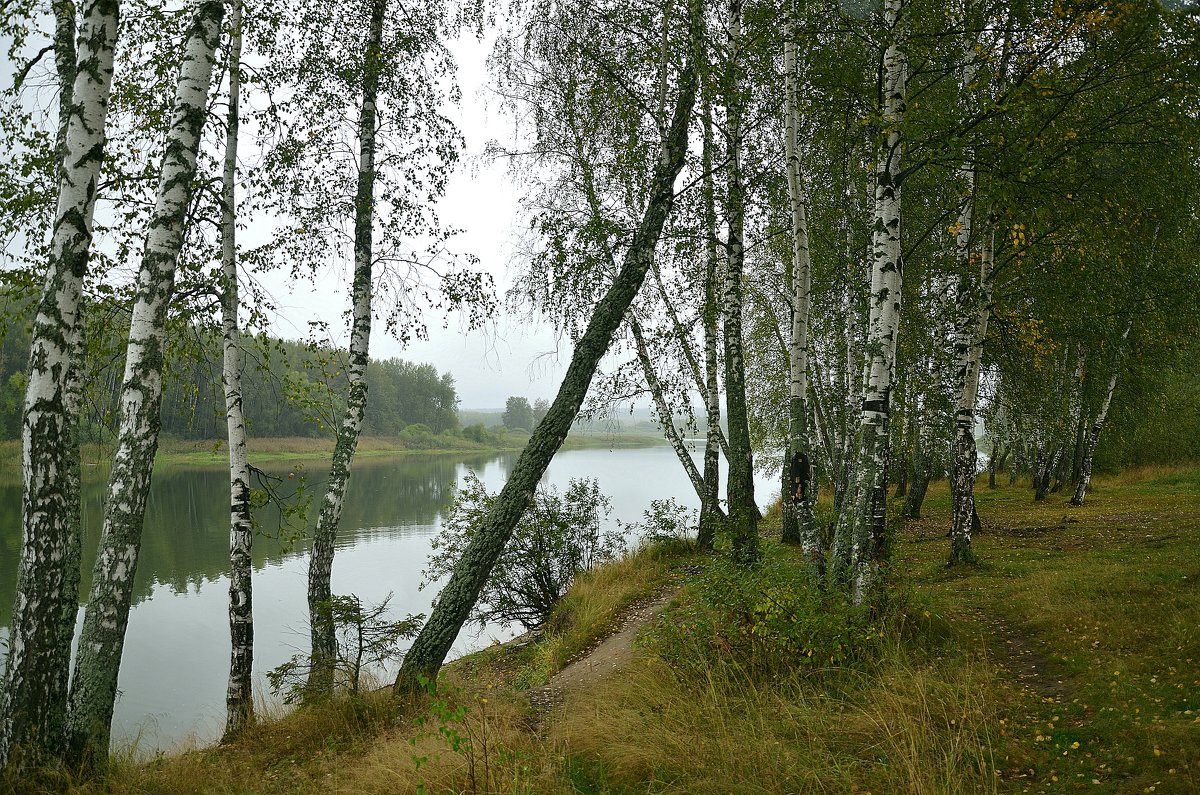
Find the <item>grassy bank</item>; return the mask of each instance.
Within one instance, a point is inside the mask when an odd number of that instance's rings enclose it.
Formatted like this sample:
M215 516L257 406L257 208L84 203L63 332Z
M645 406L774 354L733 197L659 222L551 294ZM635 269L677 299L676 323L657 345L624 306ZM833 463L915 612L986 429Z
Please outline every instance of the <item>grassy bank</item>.
M461 454L521 451L529 439L529 433L509 432L494 444L487 444L448 434L421 436L383 437L361 437L356 455L365 458L394 456L413 453L428 454ZM249 442L251 463L257 464L328 459L332 454L334 439L324 437L276 437L272 438L251 438ZM227 461L226 445L221 441L201 440L161 439L156 463L160 465L203 465L220 464ZM661 437L639 434L577 433L568 436L563 446L564 450L633 448L663 444ZM112 458L113 445L109 443L83 445L81 449L84 462L90 464L104 463ZM20 440L0 440L0 456L11 467L20 467Z
M743 793L829 792L920 793L1034 792L1183 793L1200 791L1200 469L1141 471L1099 481L1083 508L1070 508L1059 495L1036 505L1025 488L980 489L979 566L946 570L945 486L931 490L924 520L905 525L897 540L891 572L893 597L884 611L871 616L805 589L795 551L769 541L764 566L749 576L716 559L681 550L650 550L581 579L537 640L518 647L495 647L450 666L438 697L397 707L385 694L313 708L258 727L240 743L139 764L120 763L105 784L77 787L78 793L314 793L318 792ZM646 657L619 674L568 694L560 712L537 712L525 694L610 629L626 604L663 588L679 587L673 606L643 634Z

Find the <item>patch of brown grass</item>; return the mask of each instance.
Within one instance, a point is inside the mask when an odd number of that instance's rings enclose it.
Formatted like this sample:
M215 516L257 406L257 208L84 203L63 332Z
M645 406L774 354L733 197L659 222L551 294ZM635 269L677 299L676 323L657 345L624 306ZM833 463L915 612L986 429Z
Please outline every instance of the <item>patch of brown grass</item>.
M621 791L774 793L835 792L977 793L995 790L988 741L997 728L994 711L996 686L989 668L967 658L953 658L928 666L914 665L898 655L886 660L874 675L847 678L837 689L818 686L799 676L765 684L737 676L714 675L704 682L684 683L664 662L650 659L621 677L608 678L595 688L572 695L560 720L552 723L550 739L569 762L567 774Z

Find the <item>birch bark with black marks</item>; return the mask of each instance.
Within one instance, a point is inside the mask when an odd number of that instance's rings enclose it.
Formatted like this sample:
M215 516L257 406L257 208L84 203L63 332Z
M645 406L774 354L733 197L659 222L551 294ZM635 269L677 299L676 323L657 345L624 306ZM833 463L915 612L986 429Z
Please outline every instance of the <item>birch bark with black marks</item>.
M788 344L789 376L789 404L788 447L782 469L782 541L800 544L813 581L823 581L825 559L814 514L817 486L808 424L809 317L811 304L811 264L807 212L808 197L802 174L799 153L800 108L795 38L798 34L798 16L794 4L790 11L789 33L784 44L785 100L785 151L788 193L792 224L791 279L791 326Z
M725 279L722 304L726 410L729 450L727 485L728 515L727 528L732 538L732 553L735 559L749 564L758 558L758 525L759 513L754 501L753 460L749 430L742 334L745 198L741 163L743 143L742 137L743 83L741 77L742 39L742 0L729 0L727 8L727 71L724 88L724 99L729 147L727 171L726 212L727 235Z
M1048 495L1052 484L1053 474L1058 467L1062 452L1062 445L1056 445L1047 457L1044 448L1039 448L1038 473L1035 482L1035 501L1044 501Z
M231 571L228 609L231 643L230 668L226 697L227 713L223 741L233 740L253 721L253 644L252 557L253 529L250 504L250 476L247 452L247 437L242 405L242 386L241 338L238 318L239 298L236 239L236 183L239 130L240 64L242 45L242 0L232 0L228 70L229 78L229 104L227 112L222 188L221 245L221 293L223 348L223 386L225 399L227 442L229 454L230 516L229 554Z
M697 468L682 438L674 424L673 413L667 400L664 388L654 368L641 324L632 310L627 315L627 322L634 340L636 355L647 383L664 436L675 453L699 499L703 500L705 495L705 484L702 474Z
M22 423L22 537L7 657L0 694L0 767L34 765L63 754L66 740L67 676L78 601L80 512L78 427L80 384L81 299L91 246L95 203L106 141L105 128L118 30L119 3L115 0L93 0L82 5L78 41L74 41L75 7L71 2L55 3L55 55L59 73L58 194L51 234L46 275L31 331L29 368Z
M976 410L983 353L990 315L992 292L992 270L994 254L994 231L989 220L989 227L984 233L980 260L979 279L977 285L961 284L959 296L959 331L955 346L958 360L955 418L955 455L950 556L948 565L976 562L976 557L971 545L973 529L977 520L974 491L978 458L975 436ZM959 229L959 254L970 263L970 230ZM970 182L974 190L974 175Z
M901 164L907 73L902 17L904 0L884 0L883 20L891 38L882 58L882 139L875 172L875 200L872 239L871 301L866 344L867 360L860 414L857 463L850 489L840 511L835 534L848 552L843 558L844 569L835 573L840 581L849 583L855 603L864 603L878 583L885 529L890 405L895 354L902 306L901 213Z
M693 347L693 340L682 322L664 283L657 262L652 268L651 272L676 339L683 353L695 387L707 404L710 393L716 389L715 385L710 388L704 369L700 365ZM718 424L715 435L716 441L722 452L728 455L727 441ZM705 353L707 364L707 349Z
M724 441L720 426L720 398L718 382L718 322L719 314L716 293L720 270L719 248L716 228L715 189L713 174L713 138L711 106L706 93L703 100L702 147L701 165L702 171L702 198L705 240L705 263L703 317L703 325L705 352L705 397L707 428L703 465L705 492L702 498L697 540L700 549L712 549L718 529L724 518L719 501L720 450Z
M661 232L674 203L674 182L686 160L688 130L696 93L695 52L680 76L680 88L666 139L654 171L645 210L624 257L620 271L595 308L586 329L576 345L570 364L550 409L534 431L490 509L472 537L438 598L429 618L406 655L394 686L398 695L419 691L422 677L433 681L517 524L526 509L549 462L561 446L583 402L598 365L639 290L652 263ZM693 47L700 46L695 30L699 11L692 8Z
M196 177L196 161L224 8L221 2L200 3L185 37L181 68L152 216L137 278L136 297L132 311L121 400L121 417L102 530L70 693L69 758L73 763L101 767L106 763L120 665L160 424L165 328L168 305L172 297L187 211Z
M309 613L311 648L307 693L311 696L324 696L332 691L337 652L335 630L329 605L332 598L331 579L336 537L353 460L362 426L367 399L366 369L368 364L371 323L375 165L377 125L377 101L386 0L373 0L363 73L362 100L358 126L359 153L358 176L354 206L354 271L351 297L352 309L351 332L348 356L346 409L337 432L326 491L317 519L310 559L307 595Z
M1128 324L1121 338L1121 347L1118 352L1103 399L1086 437L1080 470L1080 476L1069 504L1079 506L1083 504L1092 474L1094 455L1118 381L1122 366L1124 346L1131 329L1131 324Z

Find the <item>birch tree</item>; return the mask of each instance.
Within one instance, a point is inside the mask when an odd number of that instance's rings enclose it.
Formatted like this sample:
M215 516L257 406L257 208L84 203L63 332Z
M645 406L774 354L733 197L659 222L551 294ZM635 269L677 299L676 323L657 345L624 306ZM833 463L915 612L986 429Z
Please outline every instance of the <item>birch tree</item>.
M1112 367L1101 402L1085 438L1080 469L1080 476L1069 503L1076 506L1082 505L1091 479L1094 457L1099 438L1104 426L1121 371L1122 355L1123 351L1119 350ZM1128 337L1132 324L1127 324L1119 344L1122 348Z
M758 559L758 510L754 500L753 465L746 400L745 363L742 338L745 196L741 167L742 151L742 117L745 87L742 78L742 0L728 0L726 22L726 61L722 87L728 152L725 217L727 235L724 286L721 303L726 411L725 415L729 430L729 461L727 481L728 515L727 530L732 540L732 555L743 562L752 563Z
M976 411L984 347L991 308L992 272L994 253L994 232L990 227L984 232L982 250L979 259L979 279L974 285L964 279L959 290L960 322L955 348L958 358L956 400L954 417L955 443L954 485L953 489L950 564L975 562L975 556L971 546L971 534L976 515L974 492L977 466L977 454L975 438ZM970 220L968 216L959 221L968 225L958 230L960 248L969 264Z
M561 445L582 404L597 367L651 266L661 232L675 201L675 182L686 161L690 121L696 94L695 50L677 77L677 96L653 174L643 217L627 246L618 274L593 311L585 331L580 336L557 395L509 475L508 480L457 563L428 620L406 656L396 682L397 695L418 689L420 677L435 678L437 673L529 501L548 464ZM694 2L689 8L690 40L695 47L699 10Z
M226 437L229 454L230 505L230 566L229 617L231 644L230 669L226 699L227 716L223 739L234 739L253 721L253 646L254 642L252 568L253 526L251 516L249 471L246 426L242 404L242 351L238 312L240 304L236 236L236 184L240 125L239 108L241 85L242 26L243 8L241 0L232 0L227 71L229 80L222 182L221 249L222 379L225 401Z
M336 434L329 478L314 532L307 593L310 610L311 662L307 693L318 697L331 690L335 652L334 628L328 620L336 533L367 404L367 369L374 305L390 335L402 342L425 335L424 313L441 308L465 308L473 325L482 321L493 305L488 278L461 265L470 258L457 256L448 246L454 230L443 228L434 211L461 148L461 137L443 111L444 100L454 98L452 58L442 42L449 26L445 3L406 4L372 0L339 7L339 22L332 25L329 5L319 0L298 0L287 8L292 21L272 49L272 80L286 88L274 143L266 158L259 193L274 196L274 208L283 219L283 228L264 258L300 277L348 260L350 274L349 344L339 359L347 390L330 422Z
M718 390L718 305L716 292L720 279L720 262L717 237L713 171L714 136L710 103L705 96L703 101L701 170L702 170L701 200L704 238L704 285L702 310L704 343L705 401L707 428L703 462L703 477L706 487L701 506L697 543L703 549L709 549L713 546L721 520L719 508L720 428L720 394Z
M377 119L376 115L386 1L372 0L369 6L369 27L362 71L362 99L357 131L358 149L358 181L354 204L354 271L351 297L352 313L346 408L338 430L326 491L314 532L308 579L308 600L311 634L311 666L308 687L310 694L325 694L332 689L337 650L335 628L327 606L332 597L330 585L335 541L350 473L351 462L362 426L367 399L366 372L371 326L375 165Z
M78 392L76 384L82 290L91 250L94 211L105 150L105 128L118 28L118 1L93 0L82 5L78 44L73 43L74 9L68 5L57 6L56 60L60 69L60 131L58 193L45 280L34 321L22 430L22 544L8 654L0 696L0 770L11 764L18 749L28 752L32 764L62 753L66 737L66 691L79 581Z
M799 543L817 581L823 580L825 561L813 513L817 486L808 426L809 317L811 309L811 259L808 228L807 197L799 154L800 103L795 40L799 34L799 18L793 2L789 10L790 30L784 44L785 110L785 155L792 230L791 283L791 332L789 342L789 410L788 447L783 468L782 502L783 508L782 538L786 542Z
M159 429L166 313L172 296L188 206L192 196L200 138L224 9L222 2L201 2L183 43L183 56L168 138L158 184L158 192L137 279L137 298L132 311L121 401L121 422L102 530L69 698L69 757L76 761L101 768L106 762L118 676Z
M871 301L866 343L867 361L862 395L857 462L853 484L837 520L836 542L846 553L834 561L836 578L849 582L856 602L864 602L877 583L885 529L888 446L891 389L902 302L903 266L901 255L901 164L907 78L903 14L905 7L904 0L885 0L882 21L888 40L882 59L880 144L875 168L874 221L872 240Z

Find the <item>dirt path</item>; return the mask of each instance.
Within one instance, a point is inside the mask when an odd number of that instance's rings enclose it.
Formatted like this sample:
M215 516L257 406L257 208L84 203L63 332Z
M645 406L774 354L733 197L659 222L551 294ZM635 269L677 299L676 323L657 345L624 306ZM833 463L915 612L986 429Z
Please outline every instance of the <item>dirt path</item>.
M571 690L582 688L628 665L639 654L634 644L641 629L658 616L677 593L677 588L672 588L658 596L635 602L622 617L616 631L602 641L585 656L572 662L552 677L545 686L527 691L531 704L540 712L544 712L562 703L564 695Z
M1036 641L1012 627L1005 619L977 608L976 614L981 625L988 628L988 647L994 662L1016 680L1024 690L1043 700L1059 702L1071 692L1070 684L1054 677L1051 673L1053 666L1042 651L1038 650Z

